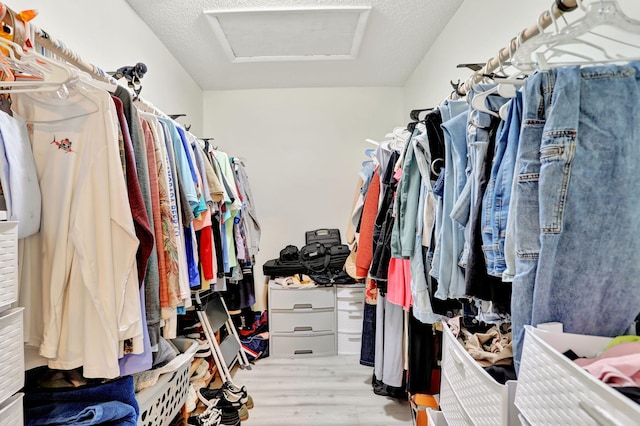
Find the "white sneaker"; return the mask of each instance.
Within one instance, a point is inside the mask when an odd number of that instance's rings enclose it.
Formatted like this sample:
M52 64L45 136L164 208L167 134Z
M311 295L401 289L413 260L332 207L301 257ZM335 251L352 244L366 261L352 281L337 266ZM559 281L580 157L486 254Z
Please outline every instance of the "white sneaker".
M198 400L198 395L196 389L194 389L193 385L190 384L189 387L187 396L185 404L185 408L188 413L193 412L196 408Z
M212 354L210 345L208 341L206 340L199 340L199 346L197 351L195 355L193 355L197 358L204 358L209 356Z

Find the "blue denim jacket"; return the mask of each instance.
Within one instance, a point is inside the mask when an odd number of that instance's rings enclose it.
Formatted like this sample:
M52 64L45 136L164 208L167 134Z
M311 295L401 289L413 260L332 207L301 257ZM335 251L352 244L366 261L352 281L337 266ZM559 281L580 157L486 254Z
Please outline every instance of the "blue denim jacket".
M491 174L483 200L483 219L482 230L483 248L488 273L493 276L500 277L506 268L504 249L507 223L511 199L512 184L520 131L522 110L522 93L517 91L517 96L510 101L508 116L504 123L502 132L496 144L496 150L492 166Z

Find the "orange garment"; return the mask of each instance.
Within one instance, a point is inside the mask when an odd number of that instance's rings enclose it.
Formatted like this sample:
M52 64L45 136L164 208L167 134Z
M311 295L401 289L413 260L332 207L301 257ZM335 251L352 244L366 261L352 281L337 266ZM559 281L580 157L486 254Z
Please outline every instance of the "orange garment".
M360 229L358 247L356 257L356 274L358 278L366 278L372 261L373 253L373 231L378 210L380 190L380 177L376 167L365 198L360 225Z
M155 151L155 145L151 128L148 122L141 120L142 127L146 146L146 151L149 168L149 177L155 238L156 243L155 248L158 257L159 279L159 287L161 307L169 307L169 302L167 271L165 253L161 243L157 243L163 241L162 228L162 223L160 209L160 201L157 162Z

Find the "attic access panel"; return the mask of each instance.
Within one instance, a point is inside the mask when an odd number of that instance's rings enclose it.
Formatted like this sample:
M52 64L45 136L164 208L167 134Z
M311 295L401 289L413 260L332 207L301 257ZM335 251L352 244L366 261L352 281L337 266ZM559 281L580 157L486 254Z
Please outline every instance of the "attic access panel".
M357 57L371 7L341 7L335 8L253 9L223 10L209 10L204 13L215 34L232 63L245 62L294 61L317 60L355 59Z

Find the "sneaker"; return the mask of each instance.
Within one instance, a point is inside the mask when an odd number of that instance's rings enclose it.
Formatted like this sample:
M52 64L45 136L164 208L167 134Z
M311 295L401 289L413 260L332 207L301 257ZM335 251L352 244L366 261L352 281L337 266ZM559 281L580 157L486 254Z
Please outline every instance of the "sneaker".
M241 422L241 418L238 409L230 407L222 407L221 410L221 420L218 426L240 426Z
M195 355L194 356L198 358L204 358L209 356L212 354L210 345L208 341L206 340L199 340L199 346L197 351Z
M249 411L246 405L242 404L238 409L238 414L241 421L245 421L248 420L249 416Z
M192 326L184 327L182 330L181 335L188 338L197 339L202 339L204 335L205 335L204 330L200 322L198 322Z
M198 398L205 406L210 407L215 407L220 408L231 407L236 409L240 408L242 404L238 401L234 402L227 400L223 395L218 393L221 390L217 389L199 388L201 389L197 390Z
M196 408L198 397L196 391L192 385L189 385L188 392L185 404L185 408L188 413L193 412Z
M228 381L223 384L223 388L228 392L233 393L231 394L241 395L240 399L242 403L246 405L248 409L253 409L254 405L251 395L248 395L246 387L244 385L239 387L232 382Z
M209 407L202 413L198 415L189 417L187 421L187 425L202 426L220 426L222 421L222 410L214 407Z
M193 375L191 376L190 380L193 381L205 379L206 380L209 376L210 378L209 366L207 362L206 361L202 361L198 366L195 371Z
M226 405L230 405L234 407L238 408L242 405L248 403L248 397L246 393L233 393L229 391L223 387L218 389L208 389L202 388L198 391L200 400L208 406L212 403L210 401L218 400L222 401ZM210 402L206 402L202 399L205 399Z

